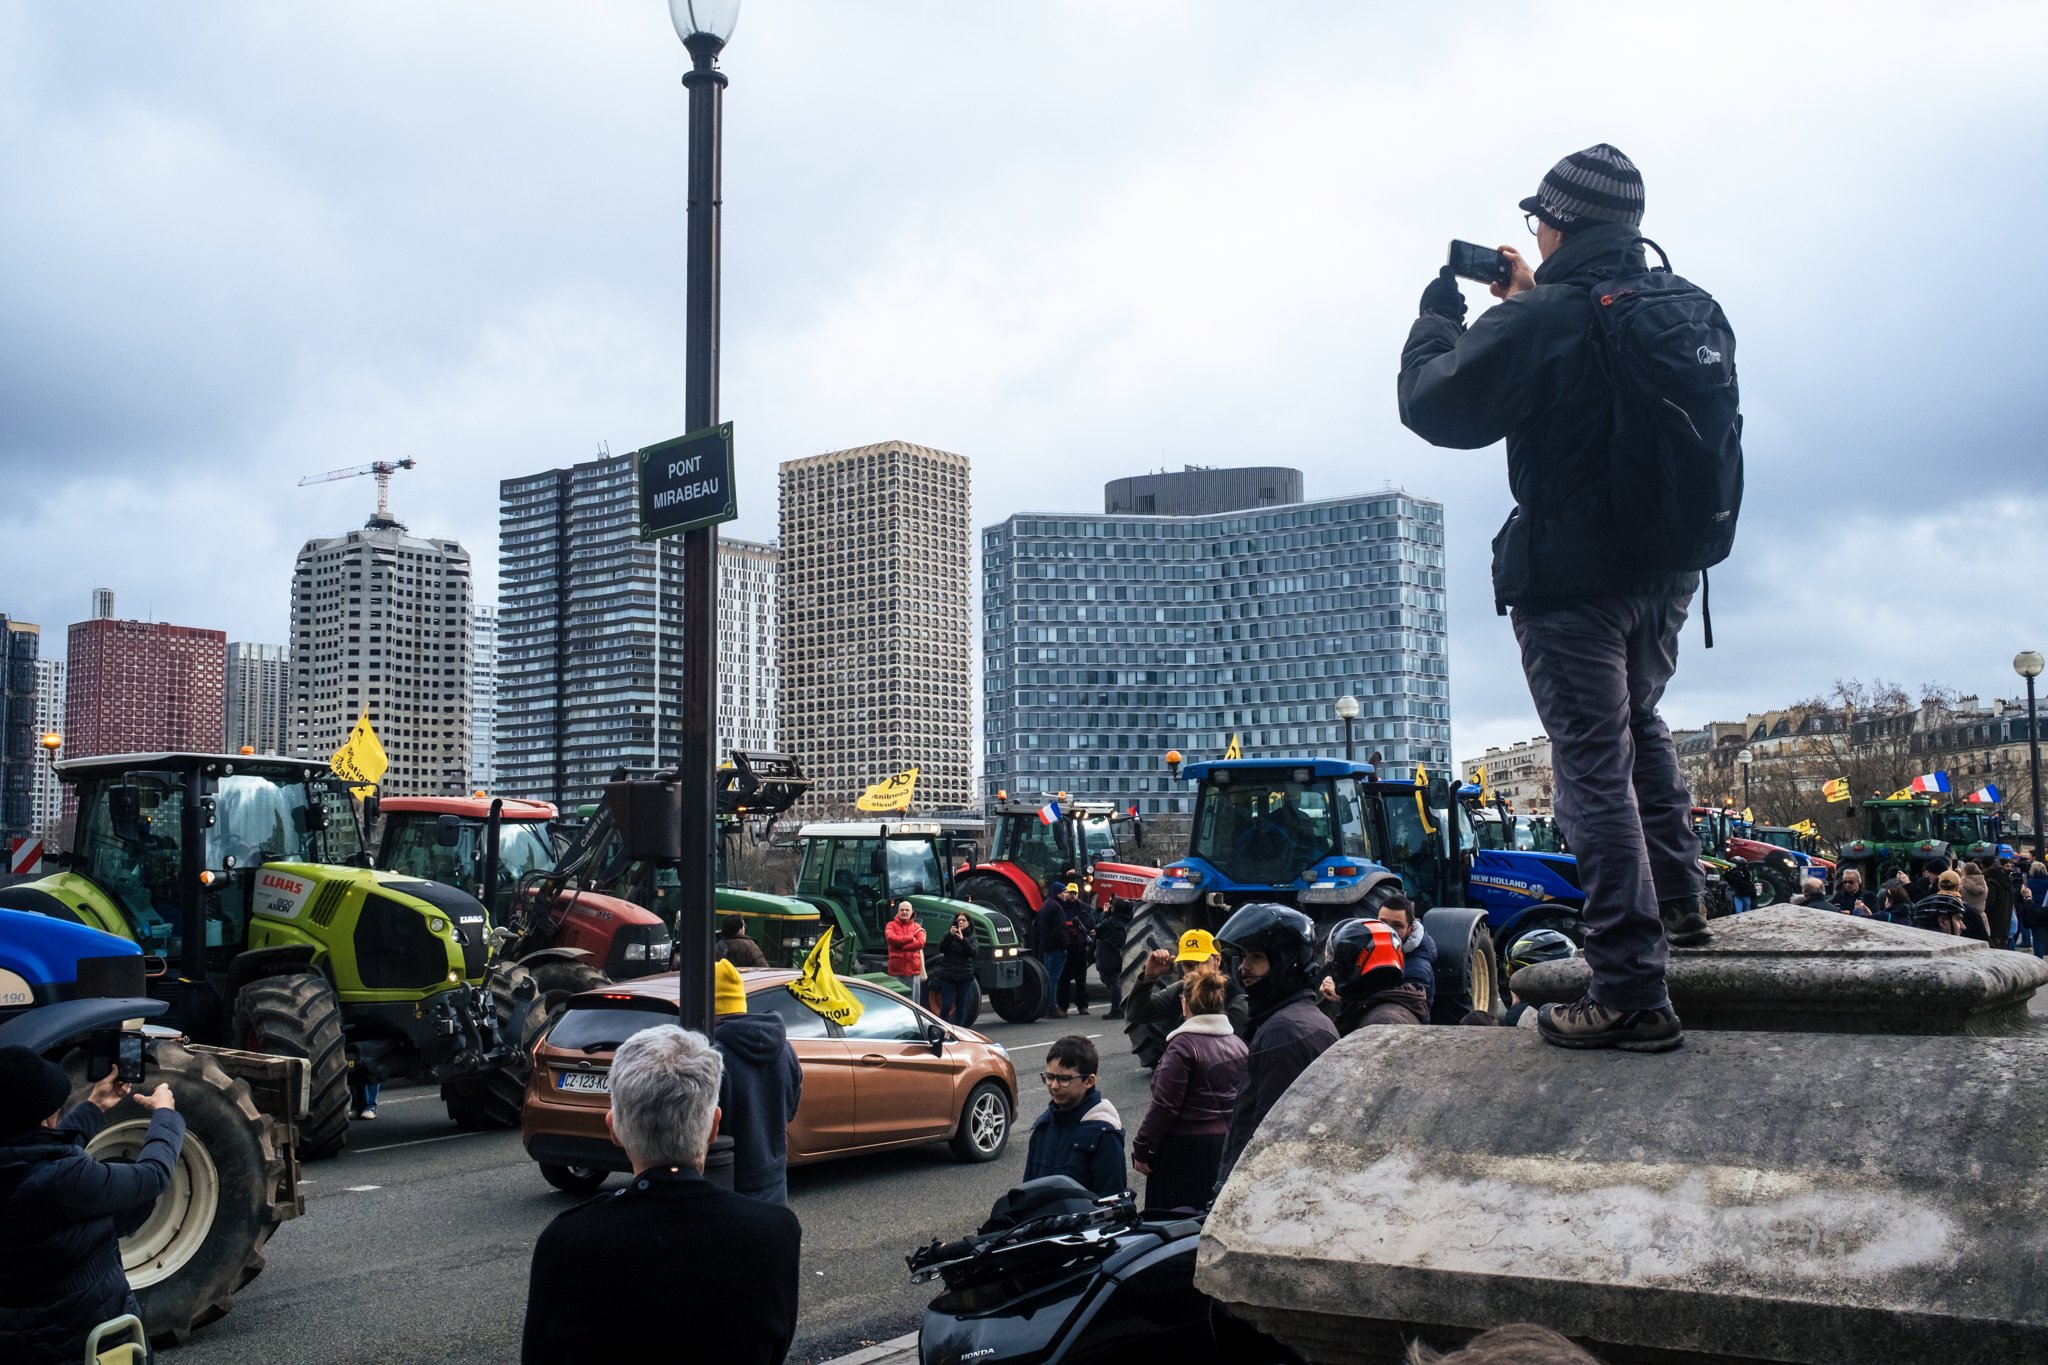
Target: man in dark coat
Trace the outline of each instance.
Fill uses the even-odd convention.
[[[730,961],[735,968],[765,968],[770,965],[759,944],[748,936],[744,916],[730,915],[722,919],[719,937],[714,947],[715,960]]]
[[[1544,1008],[1538,1024],[1546,1040],[1562,1046],[1662,1051],[1681,1045],[1682,1033],[1665,985],[1667,943],[1692,946],[1712,937],[1701,909],[1702,878],[1688,792],[1658,703],[1676,667],[1677,641],[1700,575],[1648,570],[1609,545],[1621,528],[1611,524],[1616,400],[1601,359],[1591,285],[1646,268],[1639,235],[1644,202],[1643,179],[1630,159],[1603,143],[1562,159],[1523,204],[1544,260],[1535,273],[1511,247],[1512,279],[1492,287],[1501,302],[1465,329],[1465,302],[1449,269],[1429,286],[1403,351],[1398,391],[1402,422],[1434,445],[1475,450],[1505,439],[1514,510],[1492,544],[1496,607],[1511,617],[1535,705],[1551,743],[1557,817],[1576,856],[1585,891],[1590,991],[1574,1005]]]
[[[1435,1005],[1435,966],[1439,948],[1414,914],[1413,904],[1406,896],[1397,894],[1389,898],[1379,909],[1377,918],[1396,932],[1404,961],[1403,981],[1421,990],[1425,1015],[1421,1022],[1428,1022]]]
[[[1313,957],[1313,924],[1302,911],[1267,903],[1252,903],[1237,910],[1217,934],[1217,942],[1240,953],[1239,975],[1250,1001],[1252,1027],[1245,1083],[1238,1093],[1218,1177],[1219,1189],[1268,1112],[1313,1060],[1338,1040],[1337,1027],[1321,1009],[1308,979]]]
[[[786,1174],[787,1127],[795,1115],[801,1098],[802,1072],[781,1015],[772,1011],[749,1013],[743,981],[728,961],[714,967],[714,1046],[724,1061],[719,1100],[723,1129],[733,1140],[733,1182],[736,1193],[778,1204],[787,1203]]]
[[[1120,1020],[1124,1017],[1121,983],[1121,958],[1132,916],[1132,905],[1123,898],[1112,898],[1105,910],[1099,917],[1095,929],[1094,957],[1097,972],[1110,997],[1105,1019]]]
[[[137,1308],[119,1256],[118,1236],[145,1216],[170,1183],[186,1131],[167,1084],[132,1099],[151,1114],[143,1145],[133,1161],[102,1162],[82,1150],[103,1125],[104,1115],[132,1093],[112,1072],[94,1085],[84,1100],[59,1117],[71,1084],[63,1069],[25,1047],[0,1048],[0,1360],[11,1362],[75,1361],[81,1359],[92,1327]]]
[[[559,1214],[542,1232],[534,1248],[521,1357],[525,1365],[550,1365],[669,1356],[739,1365],[779,1365],[786,1357],[796,1326],[801,1232],[796,1215],[784,1207],[722,1190],[701,1176],[706,1153],[717,1130],[721,1061],[703,1038],[670,1024],[638,1032],[619,1047],[612,1063],[608,1128],[633,1165],[631,1184]],[[601,1267],[602,1303],[590,1297]]]
[[[1063,886],[1060,895],[1047,898],[1036,916],[1037,944],[1050,987],[1049,1018],[1066,1018],[1063,986],[1070,946],[1069,903],[1078,901],[1078,884],[1068,883]]]

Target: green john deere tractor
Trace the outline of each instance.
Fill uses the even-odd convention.
[[[1949,858],[1950,846],[1938,830],[1933,802],[1923,797],[1872,799],[1861,803],[1862,828],[1856,837],[1841,844],[1837,874],[1856,868],[1867,888],[1876,888],[1896,870],[1916,876],[1930,861]]]
[[[150,993],[172,1002],[171,1019],[193,1040],[307,1059],[311,1098],[297,1137],[301,1157],[330,1156],[343,1148],[350,1116],[349,1068],[372,1080],[412,1076],[438,1080],[451,1118],[466,1128],[516,1126],[531,1062],[528,1046],[542,1017],[537,987],[520,967],[486,968],[489,921],[483,904],[460,888],[369,869],[351,797],[322,762],[273,757],[158,753],[74,759],[57,764],[58,776],[76,790],[77,814],[69,851],[53,876],[0,889],[0,906],[82,923],[139,943],[150,965]]]
[[[957,860],[951,848],[941,848],[942,832],[937,823],[906,821],[808,823],[798,830],[804,856],[797,886],[798,897],[816,907],[839,932],[834,947],[834,968],[852,974],[886,971],[885,925],[899,902],[908,899],[925,931],[930,955],[960,912],[968,915],[975,935],[977,992],[970,992],[964,1020],[970,1027],[983,996],[1007,1022],[1028,1022],[1041,1016],[1051,1003],[1051,983],[1041,963],[1026,955],[1006,915],[952,897],[950,870]]]

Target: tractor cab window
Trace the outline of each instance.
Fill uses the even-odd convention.
[[[1239,883],[1278,885],[1291,882],[1341,847],[1332,784],[1328,781],[1303,783],[1254,771],[1238,773],[1233,783],[1203,786],[1190,852],[1214,864],[1226,876]]]
[[[1008,862],[1020,868],[1036,883],[1042,886],[1048,883],[1072,861],[1058,836],[1064,827],[1061,822],[1047,823],[1034,816],[1011,815],[998,820],[997,845],[992,856],[995,861]]]
[[[1388,846],[1383,852],[1382,863],[1401,876],[1405,891],[1420,910],[1436,905],[1436,888],[1438,881],[1438,837],[1424,827],[1422,812],[1416,797],[1391,793],[1385,801]]]
[[[1966,811],[1950,811],[1942,813],[1939,839],[1954,844],[1971,844],[1979,841],[1977,823],[1974,813]]]
[[[178,881],[180,824],[185,789],[182,774],[126,773],[97,783],[78,817],[78,851],[85,860],[85,874],[116,899],[134,925],[145,951],[164,955],[172,951],[172,936],[181,921]]]
[[[420,815],[405,820],[394,832],[389,843],[389,862],[391,870],[468,890],[474,890],[475,877],[465,864],[463,845],[443,846],[438,842],[436,822],[431,815]]]
[[[1369,858],[1374,855],[1366,828],[1363,802],[1353,784],[1345,783],[1338,786],[1334,799],[1339,844],[1337,852],[1345,856]]]
[[[1870,812],[1873,839],[1882,842],[1915,842],[1932,837],[1932,810],[1911,806],[1874,807]]]
[[[891,837],[886,844],[886,894],[893,899],[916,895],[936,896],[944,894],[945,886],[934,842],[925,838]]]

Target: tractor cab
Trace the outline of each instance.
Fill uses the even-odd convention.
[[[1922,797],[1865,800],[1862,804],[1862,826],[1857,836],[1841,845],[1839,867],[1844,871],[1853,866],[1861,872],[1865,886],[1876,886],[1897,869],[1915,875],[1932,861],[1949,857],[1950,844],[1943,836],[1932,801]]]
[[[1155,899],[1172,905],[1207,899],[1216,904],[1238,904],[1285,895],[1312,904],[1350,904],[1363,899],[1369,890],[1388,881],[1388,871],[1405,860],[1425,859],[1432,840],[1402,824],[1374,821],[1373,802],[1366,789],[1374,772],[1370,765],[1340,760],[1306,758],[1276,763],[1270,760],[1224,760],[1189,764],[1183,772],[1199,785],[1187,857],[1163,867],[1152,894]]]
[[[551,827],[557,816],[556,806],[543,802],[478,796],[465,798],[405,797],[384,799],[377,808],[383,822],[378,844],[377,866],[464,889],[486,900],[500,923],[509,917],[518,885],[528,874],[552,867],[556,859]],[[495,862],[489,856],[493,806],[497,807]],[[481,896],[487,871],[494,878],[489,897]]]
[[[1937,815],[1937,836],[1965,858],[1996,857],[1999,840],[1999,820],[1994,814],[1967,806],[1952,806],[1939,811]]]

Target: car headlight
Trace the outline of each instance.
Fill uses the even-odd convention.
[[[996,1052],[1007,1060],[1010,1054],[1005,1046],[999,1043],[990,1042],[987,1046]]]

